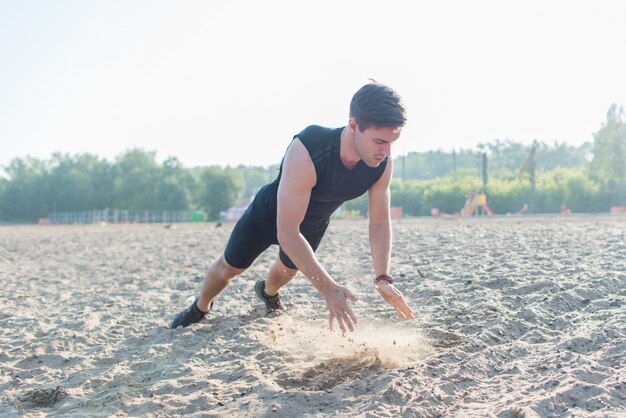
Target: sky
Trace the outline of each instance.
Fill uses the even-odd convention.
[[[507,139],[530,144],[534,139],[577,145],[593,140],[611,104],[626,105],[626,1],[592,1],[470,1],[324,0],[308,1],[230,0],[178,1],[142,0],[72,1],[0,0],[0,168],[19,156],[49,159],[53,153],[91,153],[111,161],[131,148],[155,151],[159,162],[175,155],[185,167],[238,164],[265,166],[279,162],[293,135],[312,124],[334,127],[347,124],[350,97],[371,78],[393,87],[402,97],[408,111],[408,122],[391,153],[401,155],[412,151],[474,149],[480,143]]]

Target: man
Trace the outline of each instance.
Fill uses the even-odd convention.
[[[259,280],[255,286],[255,293],[265,304],[269,312],[282,308],[278,290],[293,278],[299,270],[306,276],[325,299],[329,313],[329,326],[332,331],[335,320],[342,332],[353,331],[357,320],[347,301],[357,302],[351,291],[335,282],[315,257],[315,252],[329,223],[331,214],[343,203],[368,192],[369,239],[375,275],[374,284],[384,299],[391,304],[402,318],[414,319],[413,314],[400,292],[393,286],[393,279],[389,272],[391,244],[390,200],[389,187],[392,175],[391,146],[399,137],[406,120],[405,110],[398,95],[387,86],[373,82],[362,87],[352,98],[348,126],[335,129],[310,126],[294,137],[284,156],[277,179],[260,190],[251,204],[234,228],[224,253],[209,269],[204,281],[200,295],[191,306],[176,316],[171,327],[187,326],[200,321],[210,310],[216,297],[229,283],[233,277],[244,272],[261,253],[273,244],[280,244],[279,257],[270,269],[267,280]]]

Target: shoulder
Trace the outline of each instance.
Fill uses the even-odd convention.
[[[295,136],[293,137],[299,139],[307,150],[316,164],[332,155],[338,151],[340,142],[339,140],[342,128],[329,128],[316,125],[311,125]]]
[[[316,171],[311,156],[299,138],[293,140],[288,149],[283,162],[282,170],[285,174],[285,176],[281,176],[280,184],[290,183],[306,185],[310,188],[315,184],[316,178]]]
[[[317,125],[310,125],[294,136],[294,138],[299,138],[303,141],[316,140],[316,139],[332,137],[336,129],[321,126]]]
[[[308,151],[304,145],[300,137],[296,136],[289,146],[287,151],[285,155],[285,161],[292,161],[302,162],[307,160],[311,161],[310,155]]]

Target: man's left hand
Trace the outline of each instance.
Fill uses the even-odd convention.
[[[385,282],[381,282],[376,285],[377,289],[383,298],[390,304],[391,304],[401,318],[406,319],[414,319],[413,313],[411,309],[406,302],[401,292],[395,288],[392,284]]]

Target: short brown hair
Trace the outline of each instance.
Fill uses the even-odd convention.
[[[361,132],[373,126],[378,128],[389,127],[396,128],[403,127],[406,122],[406,111],[400,97],[394,90],[387,86],[372,80],[372,82],[359,89],[354,95],[350,104],[350,117],[355,119]]]

